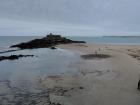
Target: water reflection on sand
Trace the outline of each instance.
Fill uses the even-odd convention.
[[[41,49],[25,50],[7,53],[6,53],[2,55],[21,54],[32,54],[36,57],[22,58],[18,60],[10,61],[5,60],[5,61],[0,62],[0,104],[3,105],[39,105],[48,104],[49,102],[49,96],[47,90],[43,89],[43,88],[38,82],[40,77],[43,76],[60,74],[65,73],[74,73],[76,70],[76,68],[69,68],[70,63],[77,61],[80,57],[75,55],[74,53],[67,50],[60,49],[54,50],[49,49],[45,48],[47,49]]]

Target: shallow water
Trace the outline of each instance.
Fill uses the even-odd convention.
[[[52,75],[64,73],[71,73],[76,71],[76,68],[70,68],[69,66],[73,61],[73,63],[77,61],[80,57],[75,55],[74,53],[66,50],[60,49],[53,50],[49,49],[45,48],[47,49],[40,49],[28,50],[18,51],[10,53],[6,53],[2,55],[24,54],[26,55],[31,54],[35,55],[34,57],[20,58],[19,60],[9,61],[7,60],[0,62],[0,80],[10,80],[12,84],[17,87],[24,87],[21,85],[28,85],[24,88],[31,88],[31,86],[30,85],[35,82],[37,78],[44,75]]]
[[[28,105],[33,101],[37,103],[37,97],[38,98],[42,98],[38,100],[39,101],[47,97],[48,97],[42,88],[39,84],[38,81],[41,77],[45,77],[51,75],[55,75],[67,73],[69,74],[77,72],[77,69],[73,67],[70,67],[70,65],[80,60],[80,56],[68,50],[60,49],[59,48],[55,50],[50,49],[46,48],[39,48],[41,49],[23,50],[0,54],[1,56],[16,55],[20,54],[27,55],[36,55],[33,57],[20,58],[19,60],[15,60],[11,61],[9,60],[5,60],[0,62],[0,104],[5,105],[19,105],[20,102],[20,105]],[[19,42],[23,42],[29,40],[30,38],[34,40],[34,37],[31,37],[28,39],[28,37],[19,37],[15,39],[10,39],[9,40],[7,36],[6,38],[0,41],[1,51],[4,51],[9,50],[8,46]],[[40,96],[38,95],[43,95],[44,93],[44,97]],[[27,95],[31,97],[27,99]],[[30,104],[33,105],[39,105],[37,104]],[[41,102],[45,102],[44,100]],[[9,42],[7,41],[10,40]]]
[[[36,55],[33,57],[21,58],[18,60],[11,61],[7,60],[3,61],[0,62],[0,105],[42,105],[46,105],[50,102],[48,93],[46,88],[42,87],[42,86],[39,82],[40,78],[49,76],[50,75],[69,74],[75,74],[77,71],[77,69],[73,67],[70,67],[70,65],[75,63],[76,62],[81,58],[74,53],[67,50],[59,49],[54,50],[45,48],[46,49],[41,49],[27,50],[12,52],[3,54],[3,55],[20,54],[31,54]]]

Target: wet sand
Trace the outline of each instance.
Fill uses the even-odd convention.
[[[86,44],[66,44],[64,45],[58,45],[57,47],[75,52],[79,56],[86,55],[86,59],[81,57],[80,61],[72,62],[69,66],[69,68],[76,68],[77,72],[73,74],[62,74],[46,76],[39,77],[37,81],[39,87],[38,91],[32,92],[32,93],[23,89],[16,88],[11,85],[10,81],[0,81],[0,90],[1,94],[0,99],[2,105],[140,105],[140,91],[137,90],[137,86],[140,75],[140,46],[136,45],[120,45]],[[89,55],[92,56],[92,59],[89,58]]]
[[[139,58],[140,52],[140,46],[130,45],[117,45],[87,44],[68,44],[66,45],[59,45],[58,47],[65,49],[67,49],[76,52],[74,53],[79,53],[79,56],[87,54],[92,54],[96,53],[101,54],[107,54],[111,56],[110,58],[102,59],[91,59],[87,60],[83,59],[78,62],[74,63],[76,64],[71,64],[71,67],[75,67],[79,71],[77,74],[73,75],[68,75],[62,74],[64,75],[46,77],[42,77],[40,81],[41,81],[40,84],[47,89],[53,90],[50,94],[50,98],[51,102],[63,104],[61,105],[139,105],[140,103],[140,91],[137,90],[137,84],[139,79],[140,69],[140,62],[138,58]],[[131,55],[134,54],[138,56],[136,57]]]

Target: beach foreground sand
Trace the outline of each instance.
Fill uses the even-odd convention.
[[[51,102],[58,103],[64,105],[140,105],[140,91],[137,90],[137,84],[139,79],[140,71],[140,63],[139,59],[140,53],[140,46],[132,45],[119,45],[88,44],[69,44],[65,45],[62,45],[56,46],[63,49],[67,49],[79,54],[79,56],[81,55],[88,54],[92,54],[96,52],[99,54],[107,54],[111,56],[110,58],[102,59],[83,59],[78,62],[75,63],[70,65],[70,67],[75,67],[79,72],[73,75],[71,74],[68,75],[64,74],[56,76],[51,76],[43,78],[41,78],[41,84],[48,89],[52,90],[54,91],[50,93],[50,98]]]

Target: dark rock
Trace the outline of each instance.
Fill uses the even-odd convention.
[[[58,49],[56,47],[52,46],[52,47],[49,48],[53,49]]]
[[[0,56],[0,61],[5,60],[16,60],[23,57],[33,57],[35,55],[12,55],[8,56]]]
[[[12,52],[16,51],[20,51],[18,50],[6,50],[8,51],[4,51],[0,52],[0,54]]]
[[[60,44],[76,43],[86,43],[83,41],[74,41],[61,36],[62,35],[57,35],[49,34],[51,35],[47,35],[46,37],[39,39],[35,39],[28,42],[21,43],[19,44],[13,45],[10,47],[17,47],[21,49],[27,49],[42,48],[46,48],[54,46]]]

